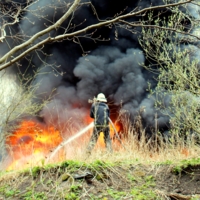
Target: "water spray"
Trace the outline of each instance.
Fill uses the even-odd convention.
[[[51,158],[53,158],[58,151],[67,144],[79,137],[85,133],[94,126],[94,123],[93,122],[91,123],[86,127],[73,136],[68,139],[68,140],[61,143],[60,144],[51,154],[47,159],[47,163]]]
[[[91,123],[86,127],[73,136],[68,139],[68,140],[61,143],[59,145],[51,154],[47,159],[47,162],[56,155],[57,152],[67,144],[71,142],[85,133],[90,129],[93,127],[94,127],[94,122]],[[111,119],[109,118],[108,118],[110,123],[112,126],[114,130],[115,134],[117,138],[120,142],[123,147],[125,148],[125,146],[123,145],[121,140],[119,136]],[[97,102],[96,101],[96,99],[95,96],[93,100],[89,99],[88,102],[91,103]]]
[[[114,130],[115,134],[115,135],[119,141],[122,146],[126,149],[121,140],[118,133],[117,132],[115,127],[111,119],[109,118],[108,118],[110,123],[112,126]],[[97,100],[95,96],[93,99],[89,99],[88,102],[89,103],[93,103],[97,102]]]

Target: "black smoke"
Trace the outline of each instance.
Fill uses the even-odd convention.
[[[154,108],[154,100],[150,98],[147,90],[149,82],[154,88],[156,85],[155,75],[144,69],[141,65],[147,62],[141,46],[139,44],[138,39],[141,34],[141,28],[136,28],[131,32],[125,28],[112,26],[112,27],[107,26],[88,32],[89,37],[84,36],[77,38],[76,41],[70,40],[65,40],[50,44],[45,45],[42,50],[36,53],[32,53],[23,60],[20,67],[13,66],[14,73],[19,70],[23,73],[32,73],[37,69],[39,73],[33,82],[35,85],[40,84],[36,92],[37,97],[37,101],[45,99],[52,95],[51,101],[41,110],[40,115],[46,123],[61,125],[72,119],[78,122],[83,118],[89,115],[89,108],[88,99],[92,98],[101,92],[105,94],[111,108],[111,118],[117,116],[119,110],[127,110],[130,114],[132,122],[142,107],[145,110],[142,114],[144,127],[150,128],[155,126],[155,113],[157,113],[157,121],[159,128],[166,130],[168,127],[169,119]],[[21,14],[21,18],[17,26],[14,26],[12,32],[18,33],[23,36],[23,40],[27,40],[31,36],[47,27],[60,18],[67,10],[67,4],[74,2],[70,0],[39,0],[29,7],[27,11]],[[125,0],[121,1],[101,0],[92,0],[90,1],[96,10],[98,17],[102,20],[108,19],[121,12],[127,13],[133,10],[163,4],[163,0],[147,0],[139,1]],[[50,32],[51,36],[56,36],[65,32],[65,29],[70,21],[71,25],[68,32],[72,32],[94,23],[98,22],[97,18],[92,7],[83,0],[83,4],[74,14],[74,16],[63,23],[60,29]],[[26,5],[26,0],[12,1],[18,5]],[[136,16],[130,20],[138,21],[142,16]],[[11,46],[19,42],[10,41]],[[1,49],[2,55],[5,51]],[[47,37],[48,35],[43,36],[43,38]]]

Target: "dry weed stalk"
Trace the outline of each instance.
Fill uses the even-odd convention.
[[[89,157],[85,154],[87,145],[89,140],[90,133],[87,133],[83,136],[72,142],[63,148],[64,151],[60,152],[56,157],[59,159],[55,160],[52,160],[52,162],[60,162],[64,160],[76,160],[91,163],[97,160],[115,162],[138,160],[142,163],[153,162],[160,162],[168,160],[174,160],[174,161],[187,158],[197,157],[200,152],[200,148],[195,143],[193,137],[189,137],[186,143],[185,138],[181,138],[176,134],[172,134],[171,138],[168,138],[168,140],[164,139],[161,134],[154,134],[154,137],[147,138],[145,128],[143,128],[141,115],[138,115],[132,123],[130,119],[128,113],[121,113],[121,118],[117,120],[122,120],[123,128],[123,132],[119,133],[122,145],[115,137],[112,142],[114,151],[112,156],[107,152],[105,148],[102,144],[98,143]],[[32,163],[32,166],[36,165],[42,165],[42,162]],[[34,149],[31,150],[34,152]]]

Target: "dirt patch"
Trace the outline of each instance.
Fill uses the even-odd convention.
[[[200,165],[195,165],[197,166],[189,166],[180,170],[181,171],[177,171],[175,167],[165,167],[167,166],[160,167],[154,171],[155,176],[156,180],[156,185],[157,189],[158,189],[165,192],[166,193],[175,193],[183,195],[190,196],[199,195],[199,200],[200,198]]]
[[[35,199],[39,200],[52,199],[61,199],[65,200],[76,199],[84,200],[95,199],[113,200],[120,199],[178,199],[182,200],[187,199],[200,199],[200,165],[190,166],[179,168],[169,165],[151,166],[139,165],[125,165],[121,164],[112,166],[102,163],[91,166],[73,166],[67,165],[59,166],[47,169],[41,168],[35,168],[29,171],[18,173],[19,174],[14,173],[6,174],[0,178],[0,199],[24,200]]]

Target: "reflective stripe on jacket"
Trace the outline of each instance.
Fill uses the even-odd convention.
[[[108,105],[102,102],[95,102],[97,103],[93,103],[90,111],[90,117],[93,118],[94,118],[94,122],[95,126],[108,126],[109,122],[108,118],[109,118],[110,113]]]

